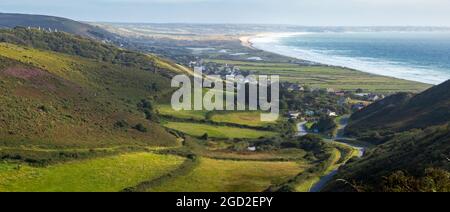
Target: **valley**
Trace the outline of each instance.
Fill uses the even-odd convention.
[[[265,27],[184,25],[154,25],[93,23],[87,24],[64,19],[50,19],[45,16],[27,16],[0,14],[8,24],[0,24],[0,177],[0,192],[30,191],[35,192],[269,192],[309,192],[332,191],[360,192],[383,191],[450,191],[449,169],[449,81],[437,86],[365,73],[347,68],[323,65],[262,51],[241,43],[241,36],[250,36],[265,31]],[[185,74],[193,78],[193,69],[202,68],[205,74],[223,77],[227,75],[274,74],[280,76],[280,118],[271,122],[260,121],[262,110],[250,111],[175,111],[170,104],[170,97],[176,89],[170,86],[173,75]]]

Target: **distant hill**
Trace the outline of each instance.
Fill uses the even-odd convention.
[[[4,146],[17,147],[22,145],[29,146],[54,147],[62,148],[77,147],[83,148],[134,145],[153,146],[171,146],[176,144],[176,138],[159,125],[154,115],[152,104],[171,93],[169,74],[174,71],[165,67],[170,64],[156,57],[120,49],[113,46],[61,32],[53,33],[22,28],[0,30],[0,100],[0,144]]]
[[[40,28],[43,30],[47,30],[65,32],[76,35],[92,38],[103,40],[111,40],[116,38],[117,36],[109,32],[98,27],[68,19],[64,18],[48,16],[40,15],[16,14],[0,13],[0,28],[8,28],[23,27]]]
[[[416,95],[405,93],[401,93],[393,95],[375,103],[356,113],[350,118],[350,122],[346,130],[347,134],[360,137],[366,137],[376,142],[383,142],[383,137],[391,135],[395,133],[406,131],[417,128],[422,129],[432,126],[447,124],[450,120],[450,80],[440,85],[433,87],[426,91]]]

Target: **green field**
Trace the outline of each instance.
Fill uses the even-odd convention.
[[[183,119],[203,120],[207,118],[206,117],[207,112],[205,111],[185,110],[177,111],[173,110],[171,106],[169,105],[159,105],[158,108],[159,113],[162,115]]]
[[[276,136],[277,133],[269,131],[264,131],[249,129],[233,127],[223,126],[218,126],[203,124],[192,123],[180,122],[169,122],[163,125],[171,129],[177,130],[190,135],[199,137],[207,133],[209,137],[214,138],[225,139],[230,138],[228,139],[241,138],[252,138],[269,137]]]
[[[192,172],[187,175],[169,180],[161,185],[151,189],[148,191],[183,192],[260,192],[266,190],[270,185],[280,183],[298,174],[304,170],[305,166],[294,162],[261,162],[235,161],[217,160],[205,158],[201,158],[200,163]]]
[[[238,124],[256,127],[261,127],[266,126],[275,122],[262,122],[261,119],[260,112],[230,112],[228,113],[218,113],[213,115],[211,119],[212,121],[220,123],[229,123]]]
[[[205,62],[212,62],[220,64],[237,65],[242,71],[251,71],[257,74],[265,74],[280,75],[280,80],[299,83],[316,88],[330,88],[346,90],[354,90],[360,88],[369,91],[385,92],[408,91],[422,91],[431,86],[426,84],[404,80],[370,74],[345,68],[324,66],[303,66],[287,63],[275,63],[253,62],[249,62],[226,60],[208,60]]]
[[[148,153],[135,153],[97,159],[79,161],[56,165],[44,168],[37,168],[24,165],[20,167],[16,164],[0,163],[0,191],[24,191],[65,192],[76,191],[74,192],[86,191],[90,192],[95,191],[101,192],[114,191],[120,191],[125,188],[136,185],[140,182],[157,178],[174,170],[183,163],[184,159],[180,157],[167,155],[160,155]]]

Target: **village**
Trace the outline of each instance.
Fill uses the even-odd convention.
[[[343,90],[331,88],[319,88],[311,87],[305,84],[289,82],[282,82],[280,86],[281,92],[281,109],[283,116],[291,121],[299,124],[298,130],[300,135],[305,135],[309,133],[322,134],[327,135],[331,137],[336,136],[337,130],[340,124],[342,117],[347,117],[351,114],[362,110],[366,107],[375,102],[385,98],[385,94],[366,92],[362,89],[348,90]],[[218,75],[224,79],[228,76],[232,76],[241,75],[246,76],[257,73],[256,71],[246,70],[242,70],[238,65],[222,64],[211,62],[206,62],[202,59],[197,59],[196,61],[192,61],[187,65],[195,70],[202,70],[204,74],[213,75]]]

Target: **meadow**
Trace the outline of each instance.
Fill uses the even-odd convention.
[[[190,119],[198,121],[201,120],[205,120],[208,112],[207,111],[203,111],[187,110],[176,111],[172,109],[171,105],[159,105],[158,107],[158,111],[161,115],[165,116],[169,116],[181,119]]]
[[[238,124],[255,127],[263,127],[273,123],[275,122],[262,122],[261,119],[261,112],[218,112],[220,113],[215,113],[211,116],[211,120],[218,123],[227,123]]]
[[[216,160],[215,159],[201,158],[198,166],[187,175],[168,180],[159,186],[149,189],[149,191],[188,192],[218,192],[259,192],[263,191],[273,184],[280,183],[302,172],[308,166],[294,162],[268,162],[246,161]]]
[[[228,60],[211,59],[205,61],[224,65],[225,64],[238,66],[241,71],[249,71],[256,74],[261,74],[280,75],[280,80],[295,83],[300,83],[315,88],[330,88],[344,90],[351,90],[362,89],[367,91],[384,93],[387,92],[393,92],[406,91],[417,92],[422,91],[430,87],[431,85],[421,83],[370,74],[345,68],[328,66],[307,66],[288,63],[279,63],[251,62]]]
[[[17,164],[5,162],[0,163],[0,191],[59,192],[81,192],[86,191],[90,192],[94,191],[101,192],[116,192],[128,187],[134,186],[143,181],[157,178],[174,170],[184,162],[184,158],[170,155],[161,155],[149,153],[131,153],[122,155],[86,160],[75,161],[42,168],[37,168],[22,164]]]
[[[253,138],[268,137],[272,137],[277,135],[277,133],[269,131],[264,131],[249,129],[235,127],[223,126],[219,126],[204,124],[193,123],[181,122],[168,122],[162,125],[166,126],[165,127],[179,131],[180,131],[189,135],[199,137],[203,136],[206,132],[210,138],[226,139],[243,138]]]

